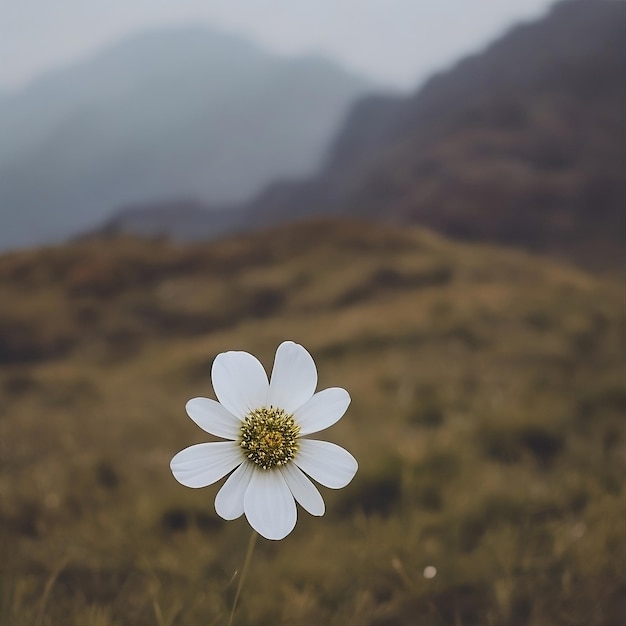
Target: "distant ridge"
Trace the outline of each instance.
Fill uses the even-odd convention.
[[[322,172],[318,177],[274,183],[252,201],[230,209],[233,229],[252,228],[317,214],[345,214],[370,217],[398,224],[421,224],[464,239],[493,241],[533,249],[597,269],[624,267],[625,88],[624,33],[625,3],[617,0],[567,0],[554,6],[546,18],[516,27],[483,51],[434,77],[410,97],[375,96],[363,99],[355,106],[334,143]],[[195,219],[194,238],[214,236],[213,219]],[[118,227],[124,232],[124,221],[118,219]]]
[[[289,58],[272,55],[235,36],[202,28],[182,28],[166,31],[154,31],[127,38],[80,63],[46,75],[16,93],[0,96],[0,249],[61,240],[102,222],[116,207],[133,206],[163,198],[193,196],[210,203],[241,202],[252,197],[273,180],[286,176],[311,175],[319,166],[348,109],[358,97],[374,90],[372,83],[318,57]]]
[[[151,238],[171,238],[187,241],[206,238],[207,231],[214,237],[236,230],[245,230],[244,215],[241,211],[231,211],[227,209],[217,210],[209,205],[191,198],[189,199],[177,199],[128,207],[113,215],[98,231],[98,235],[113,236],[125,233],[132,233]],[[196,230],[201,223],[201,231]]]

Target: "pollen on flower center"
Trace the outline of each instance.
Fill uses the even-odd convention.
[[[293,417],[282,409],[271,406],[253,410],[245,416],[240,429],[240,445],[246,457],[264,470],[282,466],[289,462],[296,454],[298,447],[297,439],[300,429]]]

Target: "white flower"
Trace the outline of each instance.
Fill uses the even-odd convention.
[[[184,449],[173,457],[170,466],[174,477],[183,485],[194,488],[206,487],[233,471],[218,493],[215,502],[215,509],[223,519],[232,520],[244,514],[252,527],[266,539],[280,540],[292,531],[296,522],[296,501],[312,515],[321,516],[325,510],[324,502],[318,490],[305,474],[326,487],[337,489],[346,486],[357,472],[358,464],[354,457],[342,448],[332,443],[302,438],[331,426],[343,416],[350,403],[350,395],[343,388],[330,388],[316,393],[317,371],[312,357],[301,345],[288,341],[278,346],[270,382],[261,363],[249,353],[236,351],[223,352],[217,356],[212,366],[212,383],[219,402],[206,398],[194,398],[187,403],[186,410],[191,419],[205,431],[228,441],[197,444]]]

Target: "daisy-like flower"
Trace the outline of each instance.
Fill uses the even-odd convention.
[[[198,426],[207,432],[228,441],[203,443],[188,447],[174,456],[170,465],[174,478],[187,487],[198,488],[210,485],[232,472],[216,496],[215,509],[222,518],[230,521],[244,514],[252,527],[266,539],[281,540],[293,530],[297,519],[296,501],[313,516],[324,515],[325,507],[321,494],[307,475],[326,487],[337,489],[346,486],[357,472],[358,464],[354,457],[344,449],[332,443],[303,438],[331,426],[343,416],[350,403],[349,393],[341,388],[330,388],[316,393],[317,371],[312,356],[300,345],[287,340],[278,347],[270,380],[260,362],[248,352],[232,351],[219,354],[213,363],[211,376],[214,390],[219,402],[206,398],[193,398],[186,405],[186,412]]]

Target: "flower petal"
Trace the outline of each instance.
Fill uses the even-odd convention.
[[[268,401],[270,405],[284,409],[287,413],[292,413],[311,398],[317,384],[317,372],[315,364],[310,354],[302,346],[291,341],[281,343],[277,350],[270,382]]]
[[[289,463],[279,469],[285,479],[290,490],[298,503],[311,514],[317,516],[322,516],[325,511],[325,505],[321,495],[318,490],[299,468],[293,463]]]
[[[223,519],[232,520],[241,516],[244,512],[244,496],[252,475],[254,466],[251,462],[244,461],[228,478],[218,493],[215,500],[215,510]]]
[[[174,456],[169,465],[175,478],[183,485],[194,488],[205,487],[217,481],[231,471],[238,465],[242,463],[243,459],[239,445],[235,442],[213,442],[193,445],[183,450]]]
[[[348,452],[339,446],[329,442],[303,439],[298,439],[299,448],[294,461],[302,470],[319,483],[327,487],[336,489],[344,487],[352,480],[358,468],[358,464],[355,458]]]
[[[213,435],[227,439],[234,440],[238,438],[241,424],[241,420],[236,417],[216,401],[208,398],[198,397],[188,401],[185,408],[188,415],[197,425],[205,431]]]
[[[212,381],[215,393],[220,403],[235,416],[242,418],[252,410],[266,406],[269,386],[266,373],[259,361],[249,353],[240,351],[229,351],[218,355],[213,362],[212,371]]]
[[[294,498],[283,476],[279,471],[254,469],[253,473],[244,498],[244,511],[250,525],[260,534],[267,539],[276,540],[282,539],[292,531],[295,525],[297,516]]]
[[[345,413],[349,405],[351,400],[350,396],[346,390],[341,388],[329,388],[317,393],[293,413],[298,425],[300,426],[300,434],[303,435],[314,433],[327,428],[336,423]]]

